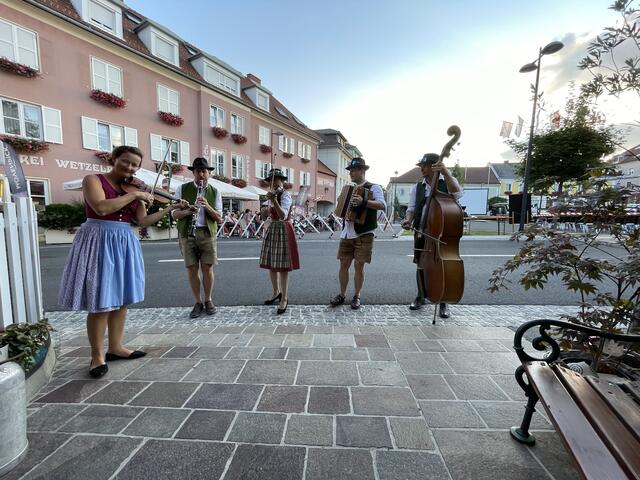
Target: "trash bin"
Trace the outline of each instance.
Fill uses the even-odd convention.
[[[28,445],[26,430],[27,403],[24,371],[18,364],[11,362],[0,365],[0,471],[0,477],[7,473],[19,463],[26,454]]]

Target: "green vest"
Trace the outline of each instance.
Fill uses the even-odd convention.
[[[422,181],[416,184],[416,202],[415,206],[413,224],[413,228],[418,229],[420,228],[420,223],[422,215],[422,211],[424,206],[426,202],[425,190]],[[445,193],[449,193],[446,184],[446,182],[442,179],[438,179],[438,191]]]
[[[367,208],[367,212],[365,218],[365,222],[361,224],[354,223],[355,232],[359,235],[370,232],[374,231],[378,226],[377,222],[378,210]],[[369,182],[365,182],[363,186],[368,190],[368,196],[365,200],[373,200],[371,189],[373,184]],[[364,207],[360,206],[361,207],[354,208],[358,216]]]
[[[185,200],[191,204],[195,204],[197,193],[197,188],[193,182],[182,184],[181,198]],[[192,220],[192,216],[190,215],[177,221],[177,226],[179,237],[186,238],[188,236]],[[207,185],[204,196],[210,205],[215,209],[215,203],[217,192],[213,186]],[[211,236],[215,238],[216,236],[218,226],[216,222],[205,213],[206,222]]]

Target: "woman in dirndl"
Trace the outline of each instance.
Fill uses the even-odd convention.
[[[148,216],[146,207],[153,202],[153,194],[141,191],[126,193],[120,188],[124,179],[133,175],[141,165],[143,154],[137,147],[119,146],[114,149],[111,155],[112,170],[106,174],[86,175],[83,181],[83,194],[87,219],[77,232],[63,272],[59,294],[59,304],[70,310],[88,312],[86,324],[91,353],[89,375],[95,379],[107,374],[109,361],[135,359],[145,356],[146,352],[129,350],[123,345],[124,327],[128,305],[144,300],[145,278],[143,258],[139,242],[129,225],[133,219],[141,227],[149,226],[159,221],[172,209],[189,207],[183,202],[175,204]],[[108,350],[104,352],[103,339],[108,328]]]
[[[272,297],[264,302],[267,306],[279,302],[276,314],[282,314],[286,311],[288,304],[288,294],[289,272],[300,268],[296,237],[290,218],[292,199],[290,193],[285,190],[283,186],[288,177],[279,169],[273,168],[264,180],[272,183],[274,189],[267,194],[268,201],[262,211],[263,218],[269,216],[270,224],[267,229],[263,241],[260,258],[260,267],[269,270],[273,293]]]

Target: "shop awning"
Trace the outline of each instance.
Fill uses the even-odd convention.
[[[245,190],[252,192],[250,193],[255,193],[255,194],[264,196],[265,195],[268,193],[267,191],[255,186],[250,185],[250,186],[245,187],[244,191]]]

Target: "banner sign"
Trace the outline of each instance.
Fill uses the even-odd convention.
[[[10,191],[14,197],[29,197],[27,182],[22,167],[21,163],[13,147],[6,142],[0,141],[0,165],[4,165],[4,171],[9,183]]]

